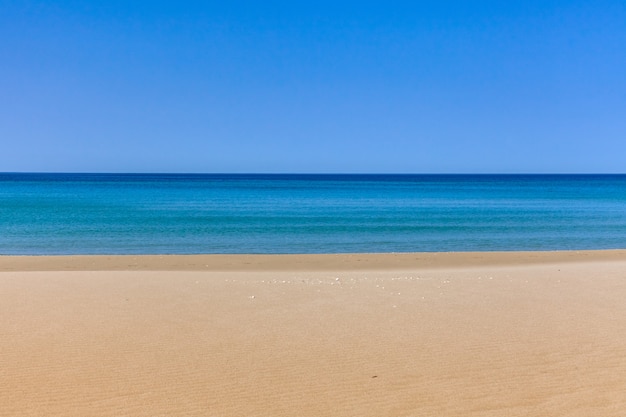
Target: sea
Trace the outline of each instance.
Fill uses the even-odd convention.
[[[236,254],[339,253],[558,250],[609,249],[626,248],[626,175],[397,175],[135,174],[0,173],[0,255],[114,254]]]

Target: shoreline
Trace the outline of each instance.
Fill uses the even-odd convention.
[[[398,270],[419,268],[424,269],[456,268],[490,266],[513,266],[591,261],[615,261],[626,260],[626,248],[606,250],[525,251],[477,252],[425,252],[403,253],[360,253],[338,254],[221,254],[173,255],[0,255],[0,271],[177,271],[297,271],[301,270],[320,271]]]

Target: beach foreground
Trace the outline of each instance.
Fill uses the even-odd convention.
[[[0,416],[559,416],[626,416],[626,251],[555,252],[250,256],[246,255],[26,257],[0,257]]]

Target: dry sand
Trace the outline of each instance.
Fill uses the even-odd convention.
[[[612,416],[626,416],[626,251],[581,252],[270,256],[0,257],[0,416]]]

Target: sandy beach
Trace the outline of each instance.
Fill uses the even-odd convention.
[[[0,416],[495,416],[626,416],[626,250],[609,251],[307,255],[74,256],[48,257],[0,257]]]

